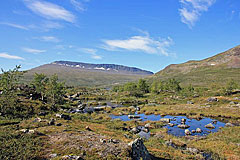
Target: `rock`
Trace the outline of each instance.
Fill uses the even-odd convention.
[[[29,129],[21,129],[20,131],[24,133],[28,133],[29,131]]]
[[[207,128],[212,129],[214,129],[216,127],[212,125],[214,124],[210,123],[204,126]]]
[[[187,101],[187,104],[195,104],[191,101]]]
[[[93,131],[92,130],[89,126],[86,126],[85,129],[89,131]]]
[[[61,118],[61,114],[56,113],[58,114],[54,115],[58,118]]]
[[[189,129],[186,129],[185,131],[185,135],[191,135],[192,134]]]
[[[166,123],[170,123],[170,119],[168,118],[163,118],[161,119],[160,120],[160,121]]]
[[[140,118],[140,116],[138,115],[128,115],[128,118],[131,119]]]
[[[106,140],[104,139],[100,139],[101,144],[102,143],[106,143]]]
[[[146,123],[144,127],[146,128],[150,128],[151,124],[149,123],[147,123],[147,125]]]
[[[238,104],[238,102],[231,101],[229,104],[232,105]]]
[[[217,124],[217,120],[213,120],[212,122],[213,124]]]
[[[197,128],[196,131],[196,133],[201,133],[203,131],[199,128]]]
[[[114,143],[115,144],[119,143],[119,141],[115,139],[111,139],[110,138],[109,143]]]
[[[186,129],[190,127],[191,126],[189,126],[185,124],[182,124],[178,125],[178,128]]]
[[[147,149],[144,144],[142,139],[141,138],[137,138],[139,139],[136,139],[130,143],[128,144],[131,148],[131,158],[134,160],[150,160],[152,159]]]
[[[62,124],[61,123],[57,123],[56,126],[62,126]]]
[[[83,159],[79,156],[71,155],[66,155],[61,158],[64,160],[81,160]]]
[[[136,127],[135,127],[130,131],[135,134],[141,131]]]
[[[186,148],[187,151],[192,153],[195,154],[199,153],[199,150],[195,148]]]
[[[51,125],[55,125],[55,119],[52,118],[49,122],[48,124]]]
[[[54,154],[50,154],[49,157],[50,158],[52,159],[53,158],[57,157],[57,154],[55,152]]]
[[[195,130],[190,131],[193,133],[194,133],[197,131]]]
[[[62,114],[61,117],[62,119],[67,120],[71,120],[71,116],[69,115]]]
[[[105,110],[106,107],[104,106],[100,107],[94,107],[94,111],[101,111]]]
[[[149,132],[149,129],[148,128],[144,128],[141,130],[147,133]]]
[[[225,126],[227,127],[231,127],[236,126],[234,124],[230,123],[226,123]]]
[[[38,116],[44,116],[48,114],[45,112],[40,112],[39,111]]]
[[[186,119],[182,118],[181,121],[182,124],[185,124],[186,123]]]
[[[42,121],[41,118],[37,117],[38,118],[35,118],[33,122],[41,122]]]
[[[35,133],[35,130],[30,130],[27,132],[31,134]]]
[[[218,102],[218,99],[215,97],[211,97],[206,100],[209,102]]]
[[[169,123],[167,124],[171,127],[174,127],[175,124],[171,123]]]

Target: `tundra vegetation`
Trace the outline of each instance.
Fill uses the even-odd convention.
[[[183,85],[177,79],[155,80],[141,79],[136,82],[129,82],[125,84],[112,87],[111,89],[78,87],[66,86],[64,82],[60,82],[57,75],[47,76],[43,74],[35,74],[34,78],[31,83],[23,84],[20,80],[24,72],[19,71],[20,66],[16,66],[13,70],[3,71],[0,77],[0,141],[0,159],[103,159],[132,159],[132,151],[127,144],[139,137],[134,131],[138,126],[146,126],[147,130],[150,130],[151,135],[149,139],[144,139],[144,144],[153,158],[172,159],[205,159],[210,156],[213,159],[240,159],[240,88],[239,81],[230,80],[223,85],[216,84],[203,87],[191,85]],[[113,120],[110,115],[129,115],[136,112],[148,115],[171,115],[175,116],[182,115],[195,119],[200,119],[206,117],[210,117],[229,124],[215,133],[211,133],[206,136],[190,136],[178,137],[168,134],[166,128],[164,128],[165,122],[157,121],[122,121],[118,119]],[[111,104],[117,104],[117,106],[111,107]]]

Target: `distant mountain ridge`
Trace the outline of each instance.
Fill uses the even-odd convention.
[[[48,76],[55,74],[59,75],[58,76],[60,81],[65,81],[67,85],[72,86],[76,86],[101,87],[105,86],[107,87],[118,84],[122,84],[128,82],[136,81],[142,78],[145,78],[153,74],[152,72],[140,69],[133,67],[129,67],[121,65],[109,64],[94,64],[77,62],[65,61],[56,61],[49,64],[45,64],[27,71],[24,75],[23,81],[27,83],[31,82],[33,78],[35,73],[42,73]]]
[[[130,67],[121,65],[111,64],[98,64],[84,63],[80,62],[62,61],[56,61],[50,64],[64,66],[68,67],[72,67],[80,69],[90,70],[111,72],[115,72],[121,74],[129,74],[146,75],[151,75],[155,73],[148,71],[144,70],[134,67]]]

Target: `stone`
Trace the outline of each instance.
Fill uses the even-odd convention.
[[[199,128],[197,128],[196,131],[196,133],[201,133],[203,131]]]
[[[195,104],[191,101],[187,101],[187,104]]]
[[[191,126],[189,126],[185,124],[180,124],[179,123],[178,128],[186,129],[190,127]]]
[[[161,119],[160,120],[160,121],[166,123],[170,123],[170,119],[168,118],[163,118]]]
[[[138,115],[128,115],[128,118],[131,119],[136,118],[140,118],[140,116]]]
[[[106,143],[106,140],[104,139],[100,139],[101,144],[102,143]]]
[[[49,157],[50,158],[52,159],[53,158],[57,157],[57,154],[55,152],[54,154],[50,154]]]
[[[144,144],[142,139],[140,138],[138,138],[136,139],[130,143],[128,144],[131,148],[131,158],[134,160],[150,160],[152,159],[151,156],[148,151]]]
[[[55,119],[52,118],[49,122],[48,124],[51,125],[55,125]]]
[[[182,118],[181,121],[182,124],[185,124],[186,123],[186,119],[184,118]]]
[[[93,131],[92,130],[89,126],[86,126],[85,129],[89,131]]]
[[[206,100],[209,102],[218,102],[218,99],[215,97],[211,97]]]
[[[135,134],[141,131],[136,127],[135,127],[130,131]]]
[[[196,133],[196,130],[193,130],[190,132],[195,133]]]
[[[213,120],[212,122],[213,124],[217,124],[217,120]]]
[[[192,153],[195,154],[199,153],[199,150],[195,148],[186,148],[187,151]]]
[[[71,116],[70,115],[62,114],[61,117],[62,119],[67,120],[71,120]]]
[[[210,123],[204,126],[207,128],[212,129],[214,129],[216,127],[212,125],[214,124]]]
[[[236,126],[234,124],[230,123],[226,123],[225,126],[227,127],[231,127]]]
[[[62,126],[62,123],[57,123],[56,126]]]
[[[73,155],[66,155],[61,158],[64,160],[81,160],[83,159],[79,156]]]
[[[167,124],[171,127],[174,127],[175,124],[171,123],[169,123]]]
[[[186,129],[185,131],[185,135],[191,135],[192,134],[189,129]]]
[[[20,131],[24,133],[28,133],[29,131],[29,129],[21,129]]]
[[[151,124],[149,123],[147,123],[147,125],[146,123],[144,127],[146,128],[150,128]]]
[[[41,118],[37,117],[38,118],[35,118],[33,122],[41,122],[42,121]]]

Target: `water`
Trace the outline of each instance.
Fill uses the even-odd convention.
[[[173,127],[171,127],[167,124],[166,126],[163,126],[168,129],[168,133],[177,136],[185,136],[185,129],[178,128],[177,125],[181,124],[181,120],[182,118],[186,119],[186,125],[191,126],[188,128],[190,131],[198,129],[199,127],[202,131],[202,133],[192,133],[192,135],[196,135],[201,136],[209,134],[211,132],[217,132],[219,129],[219,127],[224,127],[225,125],[225,123],[218,121],[216,121],[216,124],[212,124],[216,127],[213,129],[209,129],[204,126],[216,120],[209,118],[204,118],[200,120],[192,119],[190,119],[185,116],[172,116],[168,115],[163,117],[159,115],[152,115],[138,114],[134,114],[140,116],[140,119],[143,121],[158,121],[162,118],[167,118],[171,119],[170,123],[175,124]],[[129,121],[134,119],[128,119],[128,115],[124,115],[118,116],[111,115],[111,118],[114,119],[119,118],[123,121]]]

